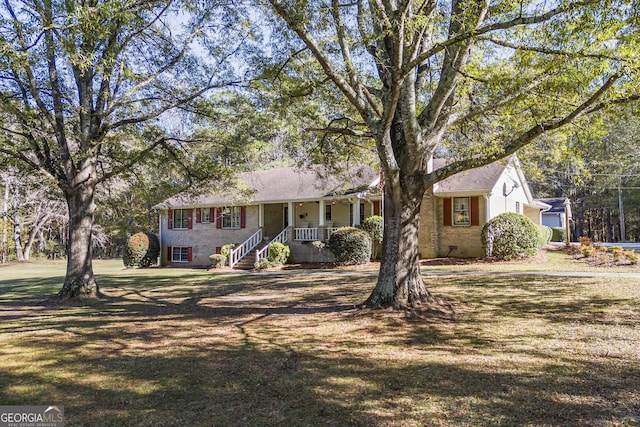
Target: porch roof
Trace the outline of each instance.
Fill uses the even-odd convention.
[[[377,174],[372,171],[356,174],[349,178],[350,182],[346,183],[335,177],[328,177],[322,178],[314,169],[302,170],[292,167],[283,167],[266,170],[247,172],[238,175],[238,187],[225,192],[191,196],[183,194],[172,197],[159,204],[155,208],[166,208],[176,206],[201,206],[232,205],[263,203],[275,203],[307,201],[348,197],[366,190],[377,179]],[[249,190],[248,195],[242,190]]]

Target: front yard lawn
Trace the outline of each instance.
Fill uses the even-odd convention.
[[[455,317],[417,318],[396,312],[360,310],[356,305],[365,300],[376,281],[371,273],[327,270],[237,274],[178,269],[123,270],[121,261],[96,261],[95,267],[102,290],[109,298],[74,306],[48,306],[41,299],[58,291],[65,270],[62,263],[27,264],[0,267],[0,403],[4,405],[65,405],[66,425],[107,426],[509,426],[640,426],[640,279],[575,278],[526,275],[495,275],[481,269],[470,273],[468,266],[432,267],[438,274],[424,276],[431,291],[456,307]],[[519,270],[518,264],[491,264],[491,270]],[[547,267],[564,261],[553,254]]]

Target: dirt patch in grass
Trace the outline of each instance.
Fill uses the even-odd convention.
[[[640,280],[451,274],[428,278],[428,286],[435,295],[455,305],[456,319],[430,315],[427,320],[400,312],[357,309],[371,291],[376,279],[367,274],[346,275],[325,271],[264,275],[213,274],[209,272],[165,269],[124,271],[114,269],[98,275],[104,292],[110,297],[84,306],[34,307],[30,302],[40,283],[48,293],[50,283],[23,273],[12,279],[0,278],[0,401],[9,406],[46,402],[65,405],[66,425],[145,426],[223,425],[246,426],[489,426],[632,426],[640,424]]]

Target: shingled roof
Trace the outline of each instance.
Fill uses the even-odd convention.
[[[564,197],[560,197],[558,198],[541,198],[536,200],[551,206],[548,210],[545,210],[545,213],[564,213],[566,205],[568,199]]]
[[[378,177],[378,172],[373,170],[350,177],[348,184],[335,177],[323,178],[313,169],[302,170],[292,167],[281,167],[272,169],[241,173],[238,177],[239,187],[225,193],[190,196],[184,194],[175,196],[156,206],[156,208],[164,208],[176,206],[210,206],[230,204],[263,203],[278,203],[292,201],[307,201],[345,197],[366,190]],[[434,194],[459,193],[482,193],[491,191],[506,168],[506,162],[500,162],[458,173],[438,183]],[[440,168],[446,164],[446,159],[434,159],[434,169]]]
[[[238,174],[238,188],[223,194],[209,194],[192,197],[184,194],[175,196],[158,205],[159,208],[175,206],[201,206],[249,203],[279,203],[293,200],[298,201],[313,200],[344,197],[367,189],[378,176],[372,171],[350,177],[350,183],[346,184],[334,177],[323,178],[313,169],[302,170],[292,167],[283,167],[266,170],[261,170]]]
[[[451,193],[474,192],[488,192],[492,190],[505,169],[506,165],[504,162],[498,161],[485,166],[461,172],[445,179],[438,183],[434,193]],[[447,159],[434,159],[434,169],[438,169],[446,165]]]

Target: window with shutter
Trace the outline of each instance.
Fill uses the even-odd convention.
[[[169,228],[178,229],[186,229],[190,228],[191,223],[190,218],[193,210],[187,209],[175,209],[172,214],[169,215],[170,220],[170,224]]]
[[[453,215],[452,219],[453,225],[471,225],[470,206],[470,197],[453,197]]]
[[[222,228],[227,229],[232,229],[241,228],[241,222],[242,214],[241,216],[242,208],[235,206],[233,207],[226,207],[222,209]]]
[[[479,198],[478,196],[474,196],[470,198],[470,208],[471,226],[478,226],[480,225],[479,216],[480,211],[479,208]]]
[[[169,251],[171,255],[170,260],[172,262],[184,262],[182,263],[190,262],[192,257],[192,247],[169,247]]]
[[[222,208],[217,208],[216,211],[216,228],[222,228],[222,212],[223,212]]]
[[[201,211],[201,222],[204,223],[210,223],[211,213],[212,209],[206,208],[202,208]]]
[[[473,196],[471,197],[465,197],[443,198],[443,222],[444,226],[476,226],[480,225],[479,216],[479,196]]]
[[[446,226],[451,226],[452,224],[452,198],[444,198],[443,201],[443,225]]]

